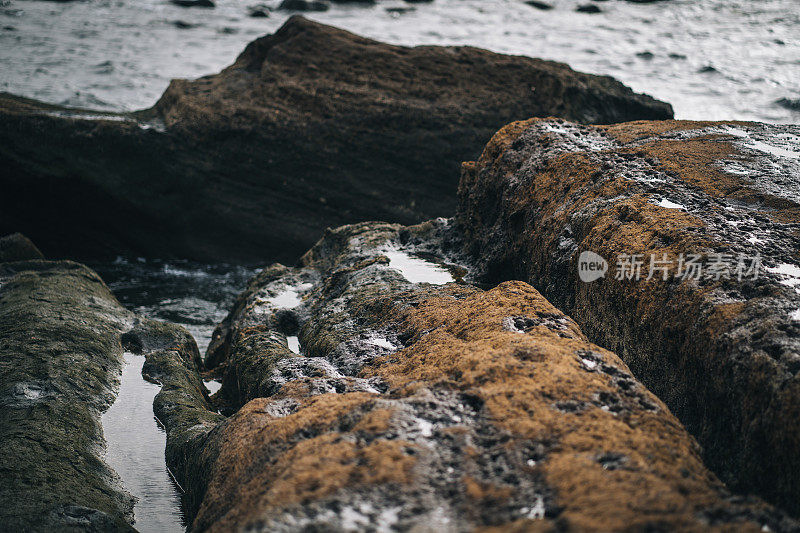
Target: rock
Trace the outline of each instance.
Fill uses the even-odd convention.
[[[644,51],[642,52],[636,53],[636,56],[642,59],[647,60],[651,60],[655,57],[653,53],[649,51]]]
[[[476,162],[463,165],[458,222],[484,281],[527,280],[560,309],[576,319],[592,342],[618,352],[638,377],[666,403],[704,447],[708,465],[737,492],[757,494],[795,513],[800,512],[800,457],[796,452],[800,437],[800,295],[795,289],[800,271],[800,195],[800,127],[733,122],[638,122],[591,128],[557,120],[533,120],[511,124],[499,131]],[[580,281],[579,255],[590,250],[608,261],[605,276],[590,283]],[[705,269],[699,281],[686,276],[690,254],[700,254],[693,262]],[[643,277],[654,267],[652,279],[635,281],[635,255],[641,255]],[[762,266],[749,271],[757,257]],[[685,263],[678,277],[681,253]]]
[[[447,221],[438,220],[410,228],[376,222],[333,229],[306,254],[296,269],[273,264],[252,281],[228,319],[232,342],[219,364],[256,387],[229,380],[222,387],[238,391],[233,416],[206,433],[204,444],[182,455],[203,480],[194,485],[191,531],[398,530],[471,530],[494,527],[504,530],[704,530],[708,528],[789,531],[798,524],[754,498],[733,497],[701,463],[698,446],[663,404],[640,384],[616,355],[588,342],[578,326],[524,282],[505,282],[487,292],[464,284],[412,283],[405,278],[432,268],[440,278],[436,265],[423,266],[405,253],[422,253],[436,264],[458,260]],[[299,334],[302,356],[289,351],[284,336]],[[404,274],[396,263],[415,266]]]
[[[312,0],[283,0],[278,9],[285,10],[307,12],[319,12],[326,11],[330,8],[330,4],[328,2]]]
[[[787,109],[795,111],[800,111],[800,98],[790,99],[792,98],[782,98],[774,102],[778,105]]]
[[[115,257],[120,254],[158,258],[178,257],[229,262],[270,258],[292,264],[328,227],[356,221],[384,219],[408,224],[454,212],[459,162],[474,158],[496,129],[509,121],[533,115],[565,117],[576,121],[606,123],[673,116],[670,106],[634,92],[611,78],[578,73],[563,64],[463,47],[396,47],[294,16],[275,33],[253,41],[232,65],[219,74],[192,81],[174,80],[156,106],[147,112],[105,116],[47,105],[6,95],[0,98],[0,232],[23,231],[51,254],[82,258]]]
[[[173,21],[173,24],[176,28],[181,29],[191,29],[196,27],[199,25],[179,20],[175,20],[177,21]]]
[[[171,3],[177,6],[188,8],[193,7],[210,8],[214,8],[216,5],[213,0],[170,0]]]
[[[584,5],[580,5],[576,8],[576,12],[591,14],[601,13],[602,12],[601,8],[595,5],[591,4]]]
[[[26,237],[20,233],[15,233],[0,237],[0,263],[6,262],[21,261],[40,259],[45,259],[40,250]]]
[[[0,470],[3,480],[0,484],[0,529],[7,531],[131,531],[133,500],[119,485],[119,478],[103,461],[103,440],[99,414],[113,402],[122,364],[120,334],[128,325],[130,317],[95,273],[77,263],[34,260],[0,265],[0,453]]]
[[[384,9],[387,12],[394,15],[401,15],[417,11],[415,7],[388,7]]]
[[[528,0],[524,2],[525,4],[540,10],[552,10],[553,6],[549,4],[535,0]]]
[[[270,18],[270,12],[268,8],[260,7],[256,7],[249,10],[248,16],[252,18]]]

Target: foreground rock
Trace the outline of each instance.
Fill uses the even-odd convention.
[[[571,314],[593,341],[618,352],[639,378],[665,402],[704,446],[706,462],[736,491],[758,494],[796,513],[800,512],[800,328],[800,233],[800,127],[744,123],[638,122],[605,127],[584,127],[555,120],[534,120],[507,125],[492,139],[478,162],[465,164],[460,189],[459,224],[486,280],[523,279],[530,282],[563,311]],[[609,261],[606,276],[588,283],[579,278],[579,255],[589,250]],[[636,281],[636,264],[642,277]]]
[[[252,41],[232,66],[217,74],[194,81],[174,80],[153,109],[128,116],[68,110],[6,95],[0,99],[0,232],[20,228],[38,243],[48,256],[93,257],[124,254],[233,261],[273,259],[291,263],[315,242],[325,228],[355,221],[380,219],[408,223],[453,213],[460,161],[475,158],[494,132],[509,121],[535,116],[559,116],[578,121],[596,123],[672,117],[670,106],[634,92],[611,78],[577,73],[562,64],[462,47],[397,48],[294,16],[277,33]]]
[[[129,326],[130,317],[94,272],[76,263],[40,261],[0,263],[0,451],[0,501],[0,531],[131,531],[133,500],[121,487],[117,476],[102,460],[103,440],[100,415],[113,401],[122,363],[120,333]]]
[[[700,461],[696,444],[661,402],[632,377],[626,366],[612,353],[589,343],[576,325],[524,282],[507,282],[487,292],[458,283],[440,284],[452,278],[446,271],[408,256],[406,251],[443,251],[443,221],[410,228],[375,223],[349,226],[330,232],[304,258],[302,267],[271,266],[255,278],[217,337],[228,339],[216,367],[225,377],[216,401],[236,414],[212,430],[205,429],[202,447],[186,446],[183,454],[195,476],[185,485],[197,503],[191,531],[402,530],[462,531],[485,527],[519,530],[705,530],[709,528],[785,531],[798,526],[758,500],[732,497]],[[299,335],[302,355],[292,352],[286,336]],[[437,285],[410,282],[406,277],[436,281]]]
[[[134,515],[134,496],[126,491],[119,476],[106,463],[106,446],[100,415],[113,404],[119,390],[124,350],[146,355],[143,376],[154,382],[160,376],[153,366],[181,369],[164,381],[154,406],[160,418],[175,428],[170,438],[184,444],[199,432],[193,426],[219,423],[223,418],[211,409],[207,392],[200,380],[201,359],[193,337],[181,327],[137,317],[124,309],[93,270],[71,261],[43,261],[37,248],[23,236],[16,234],[0,239],[0,251],[35,256],[29,260],[0,262],[0,455],[0,531],[60,531],[79,532],[134,531],[130,524],[142,517]],[[199,406],[198,413],[183,408],[177,417],[175,405],[190,402]],[[180,383],[180,394],[176,394],[175,382]]]

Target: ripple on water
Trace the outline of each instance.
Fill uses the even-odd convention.
[[[126,490],[138,499],[134,507],[135,527],[139,532],[179,532],[185,530],[185,519],[181,506],[181,493],[166,467],[165,458],[166,435],[153,414],[153,400],[161,387],[148,382],[140,375],[145,360],[144,356],[125,353],[120,391],[114,403],[102,416],[103,431],[107,444],[106,461],[119,475]]]

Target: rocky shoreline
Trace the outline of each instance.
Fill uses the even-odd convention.
[[[192,81],[175,80],[152,109],[125,115],[67,109],[0,94],[0,182],[0,234],[22,231],[50,256],[88,259],[124,256],[260,262],[265,257],[291,263],[317,240],[326,227],[367,220],[413,223],[455,213],[458,170],[461,161],[475,158],[494,132],[508,122],[531,116],[557,116],[582,122],[602,123],[672,117],[671,106],[634,92],[612,78],[582,74],[560,63],[497,54],[469,47],[402,47],[386,45],[296,16],[275,33],[252,42],[232,65],[218,74]]]
[[[462,47],[397,48],[294,16],[277,32],[252,42],[232,66],[215,76],[173,82],[155,108],[125,116],[69,110],[7,95],[0,97],[1,232],[24,231],[0,238],[0,464],[1,530],[35,531],[132,531],[134,499],[105,461],[101,414],[115,401],[125,351],[144,356],[141,376],[161,387],[151,408],[166,432],[165,466],[181,491],[189,531],[373,530],[378,531],[800,531],[800,292],[800,127],[751,123],[673,121],[670,107],[606,78],[576,73],[565,65]],[[267,261],[217,327],[204,357],[186,329],[124,309],[96,272],[76,262],[48,258],[129,254]],[[203,382],[211,378],[220,384],[212,395]]]

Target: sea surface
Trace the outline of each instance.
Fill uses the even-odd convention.
[[[310,18],[395,44],[467,44],[501,52],[533,56],[565,62],[577,70],[613,76],[635,89],[672,103],[678,119],[739,119],[781,123],[800,123],[800,0],[673,0],[644,4],[618,0],[543,0],[554,7],[543,11],[516,0],[440,0],[414,5],[398,0],[379,0],[375,6],[333,5],[329,12],[308,14]],[[35,0],[0,0],[0,89],[57,104],[106,110],[132,110],[152,106],[172,78],[192,78],[217,72],[231,63],[249,41],[276,30],[292,13],[275,10],[268,19],[248,16],[257,0],[218,0],[214,9],[177,7],[166,0],[78,0],[66,3]],[[603,12],[595,14],[577,13],[577,5],[597,5]],[[261,5],[276,8],[279,1],[268,1]],[[392,8],[411,9],[400,14]]]

